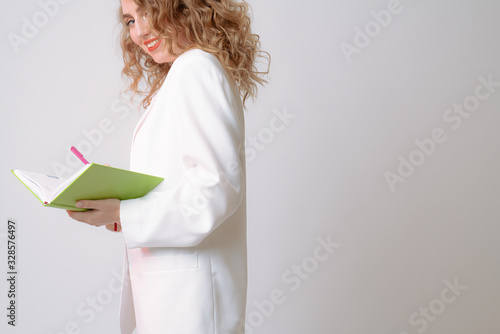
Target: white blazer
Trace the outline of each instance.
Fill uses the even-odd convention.
[[[175,60],[167,77],[135,129],[131,152],[131,170],[164,177],[164,181],[144,198],[121,201],[120,214],[123,234],[126,246],[121,300],[120,321],[122,334],[131,334],[136,326],[138,334],[230,334],[243,333],[247,282],[246,241],[246,199],[244,143],[244,117],[241,99],[237,90],[231,83],[223,67],[216,57],[197,48],[186,52]]]

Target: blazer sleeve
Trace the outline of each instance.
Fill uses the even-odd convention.
[[[173,108],[178,122],[178,134],[181,144],[179,157],[184,171],[183,176],[176,186],[170,189],[161,191],[154,190],[142,198],[121,201],[120,216],[124,238],[128,248],[151,247],[190,247],[198,244],[238,209],[244,197],[245,187],[244,159],[239,153],[244,141],[244,126],[240,96],[234,93],[221,64],[207,57],[184,60],[179,66],[169,96],[169,107]],[[169,168],[168,162],[161,168]]]

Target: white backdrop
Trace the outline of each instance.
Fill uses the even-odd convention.
[[[253,0],[254,30],[262,36],[263,47],[272,54],[270,81],[247,111],[249,283],[247,333],[438,334],[500,333],[499,189],[500,47],[498,41],[500,2],[493,0],[339,0],[314,2]],[[128,169],[130,137],[140,114],[119,99],[121,60],[116,37],[119,30],[116,19],[117,1],[24,0],[3,2],[1,53],[1,172],[0,279],[0,332],[29,334],[118,333],[119,281],[122,267],[123,243],[122,236],[71,221],[63,210],[44,208],[9,172],[17,168],[67,176],[81,165],[69,154],[69,146],[78,146],[89,160]],[[16,327],[8,325],[8,305],[7,219],[16,221]]]

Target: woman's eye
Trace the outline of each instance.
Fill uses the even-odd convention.
[[[126,25],[129,26],[131,26],[129,25],[135,23],[135,20],[130,20],[126,22]]]

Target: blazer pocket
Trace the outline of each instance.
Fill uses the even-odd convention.
[[[148,255],[143,257],[142,272],[157,272],[177,270],[198,269],[198,249],[194,248],[148,248]]]

